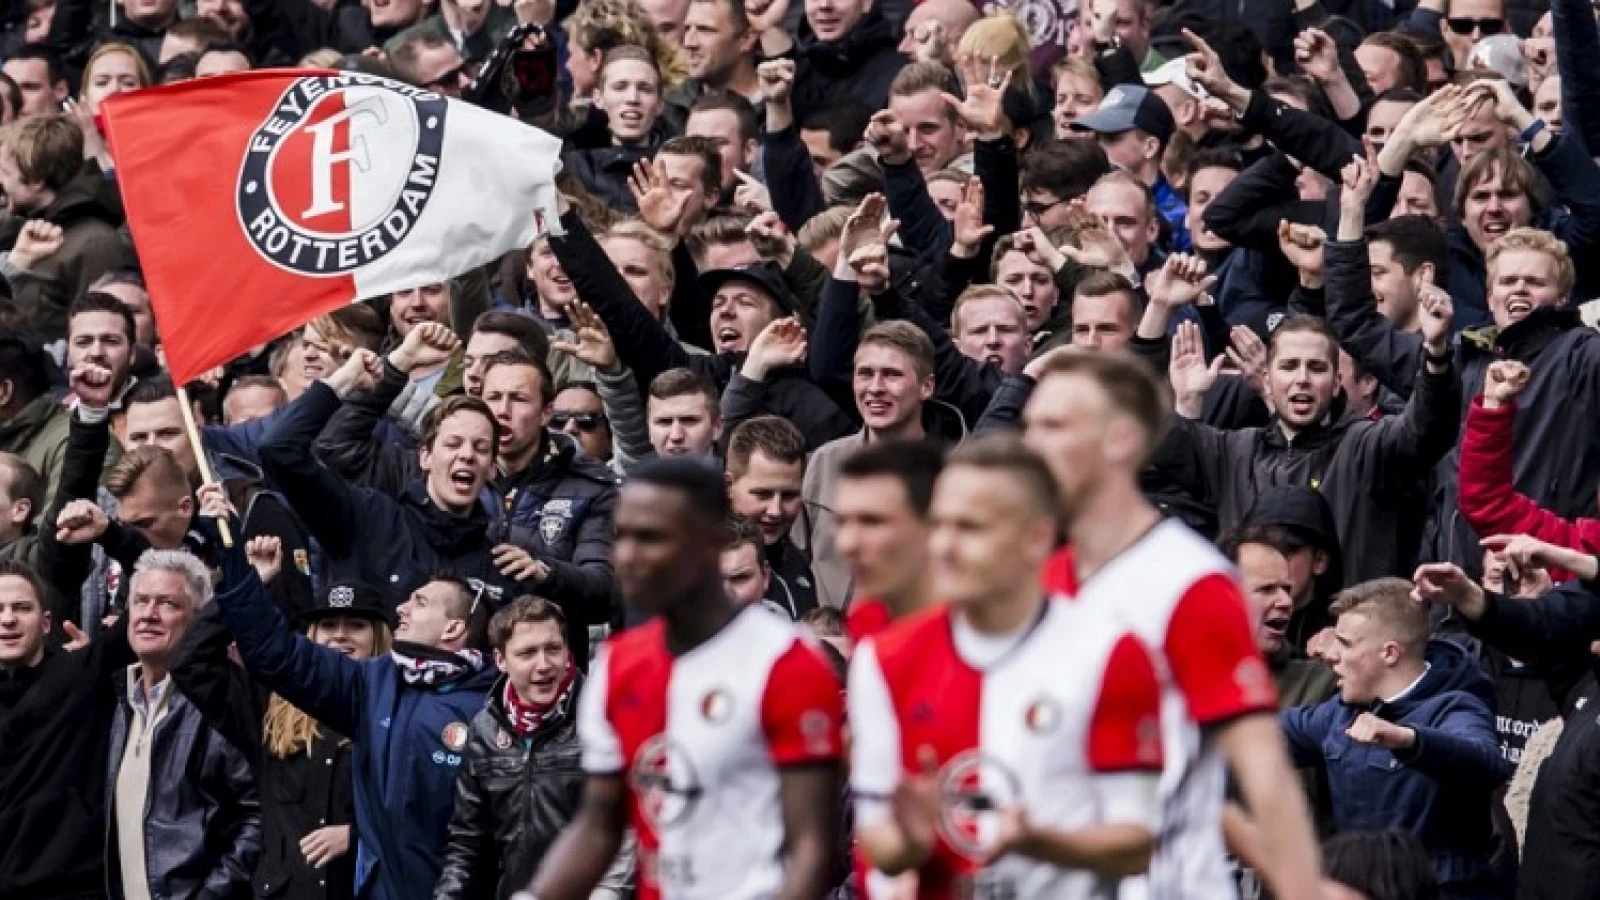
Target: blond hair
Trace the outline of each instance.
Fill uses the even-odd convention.
[[[979,284],[969,286],[958,297],[951,310],[951,329],[953,336],[959,337],[961,314],[964,307],[972,303],[988,300],[1002,300],[1014,307],[1018,318],[1026,331],[1026,312],[1021,302],[1008,289],[992,284]]]
[[[1051,84],[1054,89],[1059,90],[1061,80],[1066,77],[1075,77],[1093,84],[1103,97],[1104,88],[1101,78],[1091,61],[1081,57],[1069,56],[1060,60],[1051,69]]]
[[[138,78],[140,88],[146,88],[154,84],[154,76],[143,54],[135,47],[127,43],[111,41],[99,45],[89,57],[82,71],[80,98],[86,96],[95,66],[100,59],[115,53],[123,53],[132,59]]]
[[[583,0],[563,24],[570,41],[581,52],[606,51],[618,46],[631,44],[643,47],[654,57],[664,91],[688,79],[689,73],[686,55],[680,46],[662,37],[658,28],[634,0]]]
[[[987,60],[996,56],[1000,70],[1012,73],[1012,86],[1030,92],[1033,88],[1032,66],[1030,61],[1031,41],[1026,28],[1017,16],[1009,12],[1001,12],[986,16],[969,26],[962,36],[957,47],[957,59],[970,55],[983,62],[983,70],[987,72]]]
[[[1492,289],[1493,273],[1498,259],[1506,252],[1519,251],[1545,253],[1554,260],[1557,268],[1557,289],[1561,298],[1565,299],[1569,297],[1575,285],[1575,268],[1566,243],[1548,231],[1529,227],[1514,228],[1491,245],[1486,256],[1485,266]]]
[[[263,744],[268,753],[280,759],[286,759],[307,749],[321,732],[321,726],[312,717],[277,694],[272,694],[263,721]],[[389,653],[392,643],[390,630],[385,623],[374,622],[374,638],[373,657]],[[315,623],[306,630],[307,637],[313,637],[316,627]],[[340,744],[348,743],[350,739],[340,735]]]
[[[1398,578],[1379,578],[1358,584],[1336,594],[1328,610],[1335,621],[1343,615],[1353,613],[1363,615],[1378,625],[1380,639],[1394,641],[1402,646],[1409,656],[1421,658],[1431,634],[1431,624],[1427,606],[1412,599],[1413,584],[1410,580]]]
[[[802,225],[796,235],[797,242],[808,252],[814,254],[825,245],[842,237],[844,225],[855,208],[848,205],[837,205],[815,214]]]
[[[602,244],[608,240],[630,240],[635,241],[649,250],[658,275],[669,286],[675,285],[675,271],[671,258],[672,244],[660,233],[638,218],[623,218],[614,222],[600,233],[599,240]]]

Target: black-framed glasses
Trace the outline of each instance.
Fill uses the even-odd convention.
[[[1502,18],[1494,18],[1449,17],[1445,21],[1450,30],[1455,34],[1464,36],[1472,34],[1476,30],[1486,36],[1499,34],[1504,30],[1505,24]]]
[[[570,423],[576,425],[580,431],[590,432],[595,430],[608,420],[603,413],[589,412],[557,412],[552,415],[551,426],[559,430],[564,429]]]

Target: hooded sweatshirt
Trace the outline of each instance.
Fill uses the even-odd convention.
[[[1460,891],[1459,886],[1493,878],[1489,860],[1496,846],[1491,812],[1495,790],[1509,778],[1513,768],[1502,757],[1495,730],[1494,687],[1488,676],[1458,643],[1432,639],[1426,650],[1427,667],[1420,679],[1397,697],[1361,705],[1346,704],[1341,697],[1283,712],[1279,719],[1297,767],[1321,763],[1327,771],[1335,831],[1367,831],[1397,828],[1417,835],[1426,849],[1446,896],[1510,896],[1504,890]],[[1416,732],[1412,748],[1392,751],[1353,740],[1346,732],[1363,711]]]

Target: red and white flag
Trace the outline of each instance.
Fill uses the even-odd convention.
[[[173,378],[179,385],[338,306],[390,292],[447,280],[531,243],[542,228],[558,228],[556,177],[561,140],[513,119],[395,81],[357,73],[269,70],[203,79],[116,96],[101,108],[124,202]]]

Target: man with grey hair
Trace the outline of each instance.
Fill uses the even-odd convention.
[[[128,667],[112,726],[107,791],[111,819],[107,847],[107,873],[111,897],[138,900],[213,897],[247,891],[260,848],[260,815],[252,768],[246,755],[213,727],[198,705],[174,687],[172,672],[184,634],[214,593],[210,571],[186,550],[148,550],[139,557],[131,580],[127,609],[127,640],[137,661]]]

